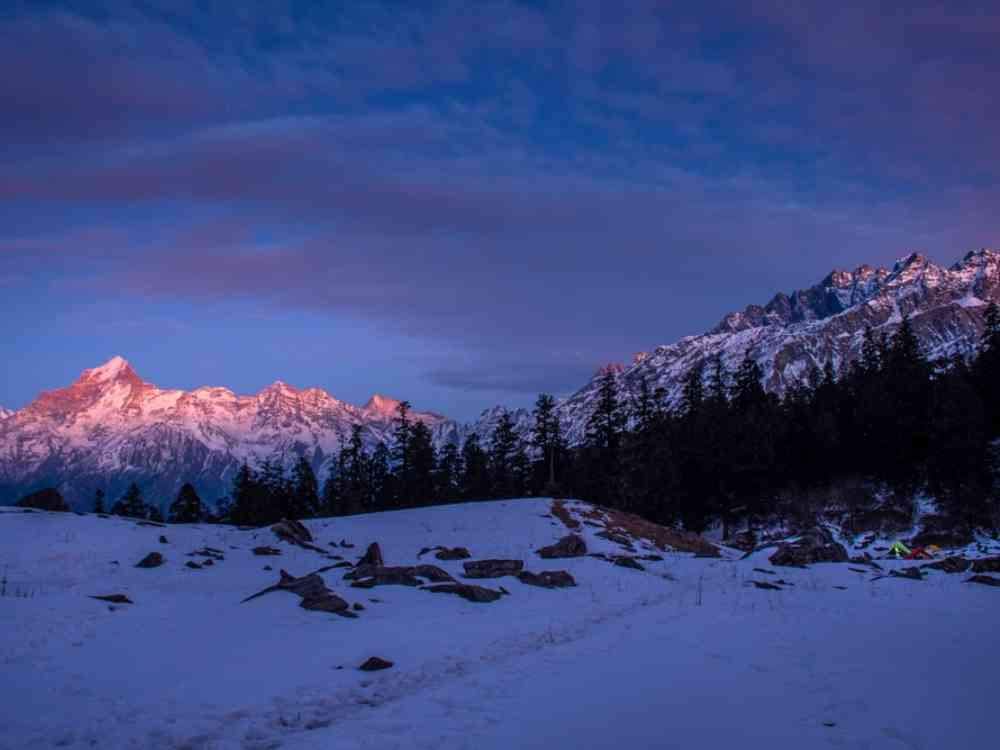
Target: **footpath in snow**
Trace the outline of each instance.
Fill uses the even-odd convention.
[[[637,571],[591,557],[543,560],[534,552],[568,533],[545,499],[465,504],[305,522],[324,555],[277,540],[273,532],[220,526],[142,526],[125,519],[4,509],[0,514],[0,573],[6,580],[0,615],[4,635],[0,651],[0,748],[490,748],[627,747],[966,748],[991,746],[991,698],[998,658],[995,628],[1000,619],[1000,589],[963,583],[968,576],[932,571],[921,581],[882,577],[845,563],[773,569],[766,552],[709,559],[637,545],[636,553],[662,555]],[[303,609],[293,593],[277,592],[240,605],[242,599],[277,581],[279,568],[300,576],[331,564],[333,554],[353,563],[377,540],[389,565],[435,564],[462,581],[462,561],[440,561],[418,551],[435,545],[468,547],[474,559],[513,558],[532,571],[567,570],[578,586],[551,590],[521,584],[515,577],[471,582],[511,592],[494,603],[476,603],[407,586],[352,588],[339,568],[320,574],[333,593],[363,607],[355,620]],[[592,553],[621,554],[621,547],[585,523],[577,529]],[[375,654],[395,662],[394,668],[369,674],[356,668]],[[205,546],[224,552],[210,567],[187,568]],[[166,559],[159,568],[139,569],[134,564],[154,550]],[[781,590],[759,590],[749,582],[782,578],[790,584]],[[90,595],[125,593],[135,604],[109,604]],[[281,550],[281,556],[256,556],[250,550],[264,544]],[[570,503],[580,521],[587,506]]]

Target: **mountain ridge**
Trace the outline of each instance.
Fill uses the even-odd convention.
[[[399,400],[376,393],[362,407],[341,401],[320,387],[297,388],[279,380],[251,395],[238,395],[224,386],[201,386],[189,391],[161,388],[143,380],[123,357],[115,356],[99,367],[86,369],[71,386],[43,392],[24,408],[5,415],[0,409],[0,499],[11,500],[41,486],[58,486],[71,503],[86,504],[98,486],[113,496],[135,479],[160,503],[167,503],[183,481],[192,481],[209,500],[223,496],[238,465],[274,457],[286,464],[306,456],[322,479],[355,425],[359,425],[367,448],[390,439]],[[630,365],[604,365],[585,386],[557,402],[556,409],[570,443],[582,442],[603,374],[612,372],[623,400],[634,400],[644,381],[651,389],[662,388],[669,403],[677,404],[685,375],[719,357],[729,373],[748,355],[761,364],[766,389],[779,394],[819,372],[829,361],[839,374],[858,356],[866,327],[891,335],[907,315],[926,353],[933,358],[972,353],[983,330],[983,314],[989,302],[1000,302],[1000,252],[985,250],[971,252],[946,269],[915,252],[898,260],[891,269],[863,265],[852,271],[834,270],[813,287],[775,295],[769,302],[727,314],[712,330],[637,354]],[[472,434],[487,442],[500,419],[508,413],[522,438],[531,430],[531,411],[498,405],[485,409],[477,419],[465,425],[434,412],[411,411],[411,417],[428,425],[437,448]]]

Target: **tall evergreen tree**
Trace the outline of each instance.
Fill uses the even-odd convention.
[[[290,499],[288,510],[289,517],[296,519],[315,517],[320,512],[321,504],[318,482],[310,462],[302,455],[296,462],[293,468],[289,491]]]
[[[103,489],[98,488],[95,493],[93,512],[96,514],[102,514],[106,513],[105,506],[105,493]]]
[[[466,499],[474,499],[479,500],[491,498],[494,494],[489,471],[489,459],[487,454],[482,448],[478,437],[474,432],[467,436],[462,449],[462,475],[460,484],[462,497]]]
[[[175,500],[168,509],[168,522],[173,523],[196,523],[202,520],[206,515],[202,502],[195,489],[190,483],[185,483],[181,488]]]
[[[136,483],[132,482],[120,500],[116,502],[112,509],[112,514],[127,517],[145,519],[147,515],[147,506],[144,500],[140,489]]]
[[[519,441],[514,428],[514,423],[509,412],[504,411],[499,420],[493,434],[490,447],[489,460],[489,471],[492,485],[495,495],[502,498],[515,497],[521,494],[516,457],[519,447]]]

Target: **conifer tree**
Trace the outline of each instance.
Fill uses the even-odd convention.
[[[509,412],[504,411],[499,420],[493,434],[490,446],[489,461],[489,470],[492,487],[496,496],[501,498],[514,497],[520,494],[519,479],[517,475],[516,456],[519,446],[519,441],[514,428],[514,424]]]
[[[293,468],[290,489],[289,517],[295,519],[314,517],[320,512],[321,501],[319,495],[319,485],[310,462],[302,455],[296,462]]]
[[[466,438],[462,450],[462,476],[460,485],[462,497],[466,499],[487,499],[493,496],[493,490],[490,479],[488,456],[481,446],[478,436],[474,433],[470,433]]]
[[[116,502],[112,510],[112,514],[135,518],[145,519],[147,515],[147,506],[143,498],[141,491],[136,483],[132,482],[120,500]]]
[[[173,523],[196,523],[204,519],[205,511],[202,502],[195,489],[190,483],[185,483],[180,489],[177,497],[168,510],[168,522]]]
[[[105,493],[103,489],[98,488],[95,493],[93,512],[96,514],[106,514],[105,505]]]

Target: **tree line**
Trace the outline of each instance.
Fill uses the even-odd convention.
[[[510,414],[503,413],[488,440],[470,433],[461,445],[449,443],[437,451],[428,425],[411,417],[409,402],[399,404],[390,441],[366,448],[361,427],[355,425],[321,484],[308,460],[300,457],[288,473],[277,460],[239,467],[231,492],[212,517],[188,484],[168,512],[168,519],[219,520],[257,526],[288,517],[335,516],[470,500],[567,495],[626,510],[661,523],[678,523],[698,532],[721,520],[725,532],[741,523],[809,512],[807,499],[858,486],[879,490],[889,503],[906,510],[921,491],[936,498],[942,510],[963,526],[996,528],[1000,519],[998,496],[1000,416],[1000,313],[993,303],[986,312],[984,332],[976,355],[932,362],[924,355],[908,318],[893,337],[866,329],[861,355],[837,376],[831,361],[779,396],[764,390],[761,367],[749,356],[731,373],[719,356],[687,374],[679,402],[669,403],[666,392],[640,384],[636,397],[622,397],[614,371],[604,373],[581,445],[568,446],[552,395],[541,394],[534,405],[531,428],[523,440]],[[115,507],[127,515],[149,515],[134,484]]]

